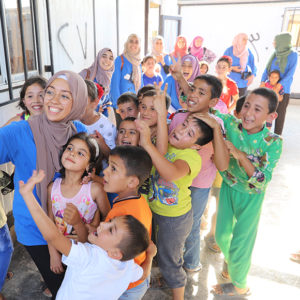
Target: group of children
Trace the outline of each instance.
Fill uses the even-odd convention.
[[[217,171],[221,174],[223,181],[220,193],[216,229],[216,241],[224,255],[224,273],[231,283],[215,285],[212,292],[218,295],[248,295],[247,279],[265,190],[282,150],[282,139],[269,131],[265,123],[271,123],[276,117],[278,98],[273,90],[262,87],[254,90],[245,97],[237,118],[229,113],[223,114],[218,110],[223,100],[229,112],[234,111],[238,93],[235,85],[226,75],[230,70],[231,62],[229,57],[221,57],[217,64],[218,78],[209,74],[200,75],[198,59],[188,55],[181,61],[180,56],[170,67],[171,76],[165,82],[161,90],[159,76],[153,85],[146,85],[136,93],[129,92],[122,94],[117,101],[117,112],[121,119],[117,126],[96,110],[99,100],[97,86],[91,81],[85,80],[88,99],[84,114],[81,114],[78,126],[82,126],[86,132],[71,136],[61,150],[59,161],[62,169],[48,186],[47,213],[35,199],[34,193],[35,185],[43,182],[45,175],[41,169],[33,173],[26,183],[20,181],[19,190],[39,230],[48,244],[51,272],[62,275],[62,283],[57,294],[57,289],[49,286],[53,296],[59,299],[97,299],[141,299],[149,287],[152,260],[157,251],[157,262],[162,276],[168,287],[172,289],[173,299],[183,299],[188,273],[201,270],[200,255],[200,223]],[[41,106],[44,87],[40,78],[32,78],[19,102],[25,105],[25,115],[42,114]],[[52,85],[46,87],[45,96],[54,100],[58,95]],[[60,113],[60,108],[48,106],[48,120]],[[155,69],[154,57],[145,57],[144,65],[151,70]],[[171,86],[184,97],[176,102],[169,91]],[[61,91],[61,104],[67,107],[70,95]],[[270,73],[270,83],[266,83],[266,87],[274,87],[276,83]],[[153,77],[146,69],[144,74],[146,79]],[[175,113],[168,119],[170,105]],[[186,110],[179,109],[183,102]],[[34,100],[26,102],[30,96]]]

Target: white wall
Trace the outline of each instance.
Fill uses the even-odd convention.
[[[241,32],[246,32],[251,39],[251,34],[256,38],[258,33],[261,38],[257,41],[253,42],[259,55],[257,55],[251,43],[249,43],[249,49],[253,52],[258,70],[256,79],[250,87],[254,88],[258,86],[267,62],[274,49],[272,45],[275,35],[281,32],[281,29],[285,7],[299,6],[299,2],[291,2],[287,4],[281,3],[246,5],[214,5],[192,6],[183,6],[181,12],[183,18],[182,27],[182,34],[188,38],[188,45],[197,34],[204,38],[204,46],[214,51],[218,57],[222,56],[225,49],[232,45],[233,36]],[[296,93],[300,93],[300,63],[299,61],[292,87],[292,92]],[[214,74],[214,63],[210,67],[210,73]]]

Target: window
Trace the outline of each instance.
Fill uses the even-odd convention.
[[[292,46],[295,47],[297,51],[300,51],[300,7],[296,8],[286,8],[285,10],[283,22],[282,30],[290,32],[292,35]]]

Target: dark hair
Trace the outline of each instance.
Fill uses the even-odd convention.
[[[222,82],[215,76],[207,74],[203,74],[203,75],[198,76],[193,80],[204,80],[211,88],[211,99],[216,98],[220,98],[223,89]]]
[[[140,99],[143,99],[145,97],[154,97],[156,95],[156,91],[153,89],[149,90],[147,92],[143,93],[141,97],[143,97]],[[168,109],[170,105],[171,101],[171,99],[169,95],[167,93],[165,98],[166,104],[166,108]]]
[[[138,109],[138,104],[139,104],[137,95],[135,93],[131,92],[126,92],[124,93],[119,97],[117,101],[117,105],[124,104],[124,103],[133,102],[136,106]]]
[[[197,125],[201,132],[201,137],[199,137],[195,144],[201,145],[201,146],[205,145],[211,141],[213,140],[213,129],[203,121],[199,119],[194,117],[194,121],[195,120]]]
[[[273,70],[269,72],[268,76],[269,76],[274,73],[275,75],[276,73],[279,77],[279,78],[278,82],[281,78],[280,71],[278,70]]]
[[[143,224],[134,217],[130,215],[125,215],[121,217],[123,218],[128,230],[128,234],[125,235],[117,247],[119,248],[123,255],[121,261],[126,261],[134,258],[147,249],[149,245],[150,241],[149,234],[147,230]]]
[[[236,103],[236,107],[235,109],[236,113],[240,113],[241,110],[246,98],[245,94],[244,96],[240,97],[237,101]]]
[[[85,132],[81,132],[76,134],[69,138],[69,139],[65,145],[64,144],[61,154],[60,159],[60,161],[63,154],[67,147],[73,140],[77,139],[81,140],[85,142],[89,150],[90,154],[89,164],[89,168],[88,172],[91,172],[95,167],[95,173],[98,174],[101,172],[102,168],[102,160],[103,156],[100,149],[99,144],[98,147],[99,154],[97,157],[96,154],[97,150],[95,146],[95,142],[97,143],[95,139],[90,136],[86,133]],[[60,173],[63,179],[65,176],[65,169],[63,165],[60,171]],[[89,174],[85,171],[82,176],[83,179],[83,177],[88,175]]]
[[[259,95],[263,97],[268,101],[268,105],[269,113],[272,113],[276,111],[278,104],[278,98],[275,92],[271,89],[266,88],[264,87],[260,87],[262,88],[257,88],[250,92],[247,97],[251,94],[254,94]]]
[[[137,119],[134,117],[126,117],[125,119],[121,120],[120,124],[119,122],[118,128],[119,130],[121,123],[123,123],[125,121],[129,121],[133,122]]]
[[[209,64],[205,61],[200,61],[199,64],[200,69],[203,65],[205,65],[207,69],[207,73],[209,69]]]
[[[143,64],[147,62],[147,60],[152,59],[155,61],[156,64],[156,60],[155,57],[151,55],[148,55],[144,57],[142,62]]]
[[[126,176],[136,176],[139,180],[139,185],[138,187],[142,185],[147,178],[149,177],[152,166],[152,161],[150,156],[143,148],[136,146],[118,146],[111,150],[110,155],[114,155],[120,157],[124,163],[126,170]]]
[[[97,98],[98,100],[98,92],[97,87],[93,81],[85,79],[86,87],[87,85],[88,97],[89,97],[91,102],[94,102]]]
[[[140,97],[143,97],[143,94],[146,92],[150,90],[155,90],[155,89],[154,85],[148,84],[150,85],[147,85],[143,87],[140,89],[139,90],[137,94],[137,98],[140,99]]]
[[[24,98],[28,87],[34,84],[39,84],[44,90],[48,81],[43,77],[39,76],[35,76],[26,80],[22,87],[20,91],[20,99],[18,104],[17,107],[19,107],[24,110],[26,114],[30,114],[29,110],[27,108],[24,103]]]
[[[232,65],[232,58],[229,56],[223,55],[225,56],[220,57],[218,61],[217,62],[217,63],[222,62],[222,61],[227,63],[229,67],[229,69]]]

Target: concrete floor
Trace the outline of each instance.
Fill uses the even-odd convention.
[[[268,187],[261,218],[259,230],[252,260],[252,264],[248,280],[253,294],[247,298],[253,300],[293,300],[300,299],[300,265],[289,261],[289,253],[300,248],[299,230],[300,226],[299,214],[300,210],[300,204],[297,186],[299,182],[297,175],[300,169],[300,100],[292,100],[288,108],[287,118],[283,136],[284,140],[283,153],[280,161],[274,172],[272,180]],[[48,299],[41,294],[42,288],[41,278],[30,258],[22,246],[16,245],[10,268],[14,273],[13,279],[5,283],[3,292],[8,300],[34,299]],[[217,282],[223,282],[219,275],[223,262],[222,255],[215,254],[206,249],[205,242],[202,242],[201,261],[203,265],[203,270],[197,274],[189,277],[185,295],[185,299],[197,299],[201,300],[212,299],[226,299],[220,297],[216,298],[210,292],[211,286]],[[171,299],[170,290],[156,290],[150,288],[143,299],[148,300],[157,299],[164,300]],[[153,273],[158,272],[157,268],[153,268]]]

